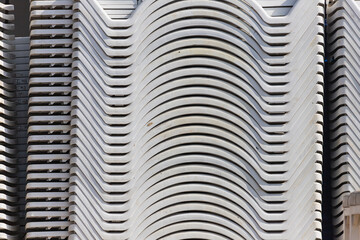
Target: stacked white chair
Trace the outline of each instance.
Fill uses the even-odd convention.
[[[56,239],[65,239],[68,235],[68,216],[70,140],[71,82],[72,26],[72,0],[32,0],[30,4],[30,49],[29,111],[28,164],[27,174],[26,217],[26,239],[37,239],[41,238]]]
[[[359,25],[360,17],[360,1],[350,0],[329,1],[327,12],[328,12],[328,36],[329,68],[330,102],[331,138],[332,175],[333,193],[333,212],[334,236],[338,239],[342,239],[343,235],[343,208],[342,204],[344,196],[351,192],[360,190],[360,119],[359,115],[360,83],[360,66],[359,62],[360,54],[360,29]]]
[[[70,192],[70,239],[321,239],[321,189],[322,139],[324,0],[301,1],[269,1],[243,0],[145,0],[131,13],[113,16],[104,6],[104,0],[74,0],[72,110]],[[275,11],[286,2],[293,2],[283,11]]]
[[[16,37],[14,43],[14,72],[13,76],[16,89],[15,96],[16,108],[15,106],[16,114],[16,149],[17,171],[18,198],[19,232],[19,239],[23,239],[25,234],[25,205],[26,189],[27,151],[27,134],[28,126],[27,128],[28,118],[28,90],[29,68],[29,37]]]
[[[14,9],[13,5],[0,3],[0,66],[1,64],[0,73],[0,158],[0,239],[17,239],[18,236],[17,193],[15,146],[16,142],[15,137],[16,132],[15,127],[15,114],[13,74],[13,43],[14,37],[13,33],[14,29]]]

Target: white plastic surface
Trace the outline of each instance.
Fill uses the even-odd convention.
[[[144,0],[126,19],[116,19],[104,9],[104,1],[92,0],[76,0],[74,4],[72,110],[70,192],[70,239],[179,239],[194,238],[217,239],[321,239],[321,189],[323,85],[324,1],[296,1],[287,10],[272,16],[255,0],[242,1],[232,0],[212,1]],[[279,7],[285,1],[272,1],[271,7]]]

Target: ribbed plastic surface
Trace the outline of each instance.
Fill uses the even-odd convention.
[[[360,10],[358,1],[350,0],[339,0],[328,5],[328,30],[329,64],[329,75],[331,103],[331,112],[329,112],[331,119],[331,129],[333,185],[334,233],[336,239],[342,239],[343,233],[343,208],[342,203],[344,195],[354,191],[360,191],[360,154],[359,141],[360,131],[359,103],[360,95],[360,67],[359,63],[360,53],[359,41],[360,37],[359,32]]]
[[[68,234],[67,228],[69,224],[68,219],[69,176],[70,142],[71,81],[72,27],[72,0],[32,0],[30,6],[31,10],[30,35],[31,36],[29,98],[29,126],[28,151],[26,220],[26,239],[51,238],[66,238]]]
[[[70,239],[317,239],[321,239],[321,188],[323,85],[324,1],[295,1],[289,11],[273,17],[254,0],[242,1],[232,0],[210,1],[144,0],[127,19],[113,19],[97,0],[75,0],[74,5],[72,108],[70,202]],[[272,7],[280,6],[285,1],[273,1]]]

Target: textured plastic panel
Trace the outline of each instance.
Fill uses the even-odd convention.
[[[70,202],[70,239],[321,239],[321,189],[323,89],[324,1],[294,1],[281,16],[272,16],[256,1],[223,0],[219,1],[199,0],[145,0],[125,19],[114,19],[97,0],[75,0],[74,7],[73,61]],[[287,1],[273,1],[272,8]]]
[[[30,39],[27,37],[16,37],[14,43],[14,75],[13,75],[16,88],[15,98],[16,106],[16,157],[17,161],[18,191],[17,193],[18,197],[18,204],[19,226],[20,226],[19,233],[19,239],[23,239],[25,234],[25,209],[26,201],[25,203],[26,192],[25,190],[26,186],[27,152],[28,109],[28,93],[29,71],[29,65]]]

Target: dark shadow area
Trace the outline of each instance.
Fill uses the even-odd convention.
[[[30,1],[28,0],[7,0],[12,4],[14,4],[15,8],[15,36],[18,37],[24,37],[29,36],[29,18],[30,16],[29,11],[29,7]]]

